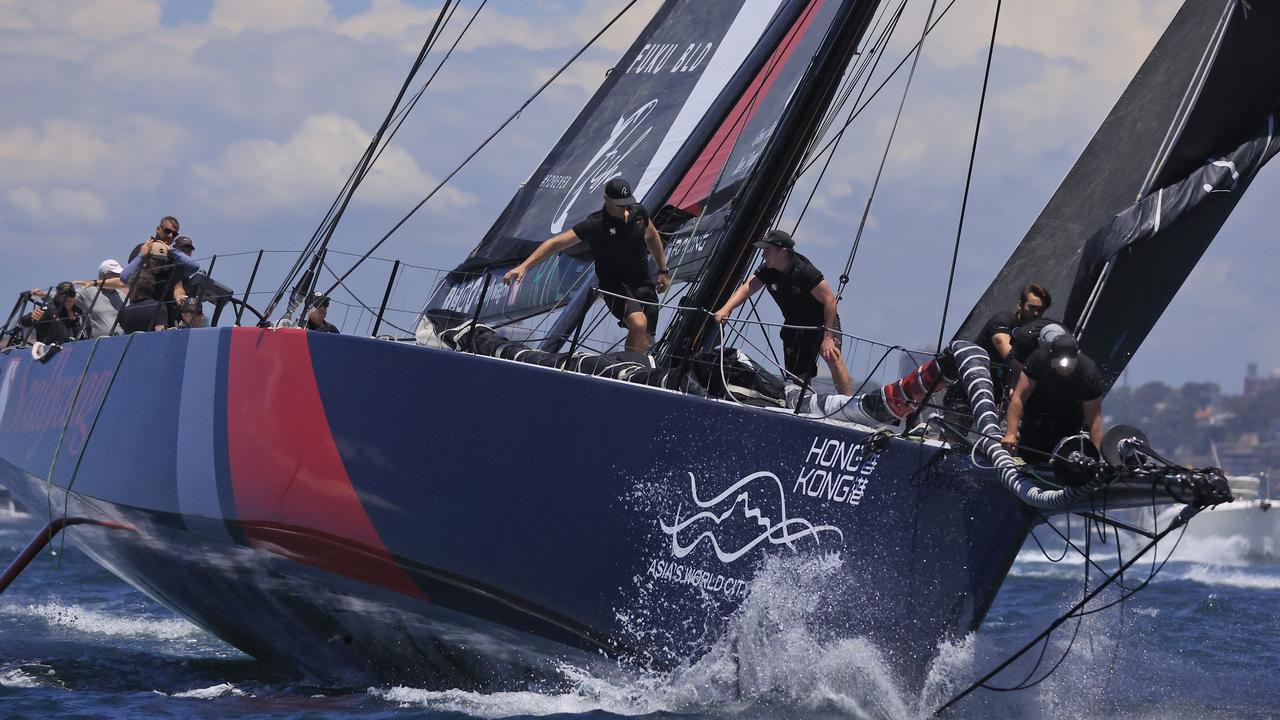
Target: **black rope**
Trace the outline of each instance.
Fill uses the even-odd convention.
[[[917,45],[900,103],[879,167],[865,206],[844,270],[841,275],[839,289],[836,294],[839,301],[848,282],[850,272],[858,250],[870,211],[904,107],[920,57],[923,52],[924,40],[928,34],[937,0],[931,0],[930,8],[922,32],[920,41]]]
[[[434,23],[386,116],[360,158],[344,186],[330,207],[308,243],[268,305],[264,314],[269,317],[283,297],[293,279],[305,264],[308,256],[324,251],[354,194],[372,166],[375,154],[384,136],[394,119],[405,95],[437,39],[454,0],[445,0]]]
[[[868,68],[862,88],[850,109],[850,114],[843,126],[837,133],[832,143],[823,148],[819,155],[825,154],[826,158],[810,192],[794,224],[792,234],[796,233],[820,186],[830,165],[834,159],[837,149],[854,114],[857,110],[875,72],[900,19],[907,1],[903,0],[879,36],[871,51],[871,61],[863,64],[860,68]],[[796,173],[798,179],[812,165],[807,165]],[[841,103],[841,107],[847,101],[847,97]]]
[[[614,17],[581,48],[577,51],[521,104],[519,108],[509,116],[456,167],[443,179],[348,269],[339,277],[338,282],[344,280],[409,220],[424,205],[449,182],[500,133],[512,122],[521,115],[528,106],[627,12],[639,1],[631,0]],[[336,288],[337,282],[325,294]]]
[[[982,87],[968,166],[953,253],[939,331],[937,346],[939,352],[941,352],[952,293],[961,240],[974,167],[981,124],[990,75],[1002,0],[997,0]]]

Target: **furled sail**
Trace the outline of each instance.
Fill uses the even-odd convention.
[[[591,262],[585,248],[556,257],[533,269],[522,283],[509,289],[494,285],[494,280],[533,251],[537,245],[600,207],[603,183],[619,174],[632,180],[636,198],[651,210],[662,204],[683,172],[704,145],[798,15],[809,4],[800,0],[680,0],[663,5],[544,161],[512,199],[502,215],[470,255],[440,286],[426,307],[472,314],[487,282],[494,290],[486,295],[480,318],[495,325],[534,315],[564,304],[573,289],[590,279]]]
[[[1055,194],[968,317],[956,337],[970,338],[993,312],[1013,309],[1020,286],[1036,281],[1048,287],[1065,322],[1081,331],[1082,349],[1096,360],[1108,383],[1117,378],[1230,213],[1257,170],[1275,151],[1266,127],[1280,99],[1280,5],[1237,0],[1187,0]]]

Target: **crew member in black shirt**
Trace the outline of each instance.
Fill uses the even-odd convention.
[[[631,185],[619,176],[605,184],[603,209],[593,213],[570,229],[554,236],[543,243],[524,261],[503,276],[504,283],[521,282],[528,270],[556,253],[583,242],[589,246],[593,254],[599,289],[610,311],[627,330],[626,350],[642,354],[648,350],[652,333],[656,331],[658,294],[669,286],[668,269],[660,235],[632,194]],[[649,274],[645,248],[656,260],[658,271],[656,286]]]
[[[1080,351],[1074,336],[1063,331],[1047,347],[1038,349],[1029,356],[1011,400],[1007,416],[1007,431],[1002,441],[1009,449],[1018,446],[1023,457],[1029,461],[1042,462],[1049,460],[1053,449],[1063,438],[1080,433],[1084,429],[1095,446],[1100,448],[1102,439],[1101,406],[1105,388],[1094,362]]]
[[[319,332],[334,333],[340,332],[336,326],[327,321],[327,311],[331,300],[321,292],[313,293],[312,301],[308,304],[310,308],[305,325],[305,329]]]
[[[991,362],[992,377],[998,404],[1002,404],[1009,389],[1017,384],[1017,376],[1027,355],[1022,352],[1015,352],[1014,341],[1015,329],[1037,322],[1052,303],[1050,293],[1038,283],[1031,283],[1022,289],[1015,312],[998,312],[991,316],[973,341],[987,352]],[[1026,349],[1027,353],[1034,350],[1037,331],[1025,335],[1031,340]]]
[[[75,304],[76,294],[75,284],[68,282],[61,282],[57,286],[53,297],[47,306],[37,307],[30,313],[21,317],[18,322],[20,326],[33,328],[37,341],[47,344],[59,344],[78,339],[84,330],[84,319]],[[32,295],[43,295],[44,291],[33,290]]]
[[[802,383],[808,383],[817,372],[816,358],[821,355],[828,364],[837,393],[850,396],[853,391],[851,379],[841,357],[840,327],[835,295],[822,275],[806,257],[794,251],[794,239],[783,230],[772,230],[753,245],[762,250],[764,262],[750,279],[738,288],[714,315],[717,322],[723,324],[731,312],[762,288],[766,288],[781,310],[786,326],[780,332],[784,350],[784,364],[786,372]]]

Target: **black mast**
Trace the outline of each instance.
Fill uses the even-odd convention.
[[[779,122],[779,129],[770,140],[740,196],[735,200],[726,240],[720,244],[708,261],[706,271],[681,303],[684,307],[674,319],[664,339],[663,357],[669,360],[681,360],[708,343],[711,318],[708,312],[722,305],[743,278],[752,255],[752,242],[766,231],[779,211],[782,201],[808,146],[816,135],[826,110],[834,98],[846,67],[853,57],[880,0],[845,0]]]

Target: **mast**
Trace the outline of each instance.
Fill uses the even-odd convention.
[[[778,212],[785,193],[836,92],[846,67],[854,56],[878,5],[878,0],[844,0],[778,123],[778,127],[762,153],[744,187],[733,203],[725,238],[713,252],[702,275],[691,290],[663,340],[662,354],[666,360],[683,360],[710,340],[710,311],[722,304],[742,280],[752,255],[752,242],[766,231]],[[812,0],[807,11],[816,13],[824,0]]]

